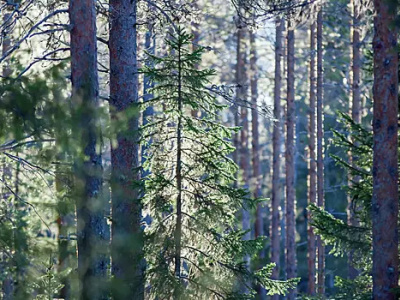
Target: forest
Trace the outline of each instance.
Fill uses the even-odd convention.
[[[283,300],[392,300],[400,298],[399,273],[399,141],[399,53],[400,13],[399,0],[0,0],[0,299],[7,300],[89,300]]]

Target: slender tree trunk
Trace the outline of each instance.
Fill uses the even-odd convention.
[[[58,230],[58,272],[60,273],[70,267],[69,260],[71,254],[68,236],[70,230],[73,228],[74,212],[70,205],[69,200],[71,202],[69,190],[70,174],[67,173],[71,171],[66,169],[60,164],[56,166],[55,185],[58,198],[57,203],[57,208],[58,216],[57,220]],[[59,297],[63,299],[70,299],[71,295],[69,278],[63,278],[62,283],[64,285],[59,294]],[[66,157],[64,156],[60,156],[60,161]]]
[[[309,200],[309,204],[316,204],[317,170],[315,149],[316,147],[316,139],[315,135],[316,127],[315,121],[316,113],[316,82],[317,78],[316,69],[316,58],[315,54],[316,46],[316,25],[314,21],[310,27],[310,50],[311,54],[310,63],[310,99],[309,122]],[[315,295],[316,289],[316,238],[312,226],[308,225],[308,294],[312,296]],[[310,214],[308,211],[308,223],[310,220]]]
[[[323,121],[323,69],[322,34],[322,9],[318,12],[317,21],[317,200],[317,205],[324,208],[324,165],[323,148],[324,144]],[[317,238],[317,245],[318,251],[317,255],[318,273],[317,287],[319,295],[324,295],[325,289],[325,250],[320,235]]]
[[[76,165],[77,211],[78,226],[77,230],[78,240],[78,272],[80,283],[80,299],[107,299],[106,278],[109,261],[107,252],[109,240],[109,229],[107,225],[102,197],[102,162],[101,155],[96,149],[99,143],[99,126],[96,119],[96,110],[98,106],[98,85],[96,31],[96,19],[95,2],[91,0],[69,0],[69,14],[71,26],[70,37],[71,59],[72,96],[74,106],[80,122],[79,126],[81,142],[84,154],[87,158],[77,159]]]
[[[155,55],[156,38],[155,36],[153,26],[155,25],[149,23],[145,37],[145,50],[149,52],[150,54]],[[154,84],[149,80],[149,76],[145,74],[143,80],[143,102],[147,102],[153,98],[153,96],[149,90],[154,87]],[[154,109],[152,105],[149,105],[144,111],[142,115],[142,125],[146,125],[148,122],[147,118],[152,116],[154,113]],[[146,149],[148,148],[143,144],[141,151],[141,160],[142,166],[145,161]],[[149,172],[142,170],[142,177],[145,177]],[[151,64],[148,59],[145,63],[147,67],[151,67]],[[154,8],[149,4],[148,6],[149,12]]]
[[[182,190],[182,127],[182,118],[181,116],[183,112],[182,93],[182,85],[181,87],[182,79],[181,45],[179,45],[178,54],[178,78],[179,82],[178,93],[178,109],[179,113],[177,125],[177,140],[176,138],[177,146],[176,169],[176,188],[178,192],[176,203],[176,226],[174,235],[175,249],[175,276],[178,281],[182,280],[181,279],[181,250],[182,228],[182,203],[183,199]],[[176,300],[180,299],[181,294],[179,289],[174,289],[174,299]]]
[[[111,184],[112,198],[112,271],[114,278],[112,291],[114,299],[144,299],[144,277],[143,238],[140,226],[141,218],[141,208],[138,189],[133,186],[132,182],[137,181],[140,175],[138,170],[139,162],[138,125],[139,113],[138,111],[127,120],[127,128],[119,131],[117,135],[118,147],[111,149],[112,173],[112,180]],[[137,35],[136,20],[137,4],[135,0],[110,0],[110,21],[111,27],[109,40],[110,56],[110,107],[112,119],[116,121],[121,113],[131,114],[138,101],[137,45]]]
[[[251,92],[252,122],[252,175],[254,183],[254,197],[256,198],[261,197],[261,184],[260,177],[261,175],[259,151],[259,134],[258,129],[259,125],[258,116],[257,102],[258,94],[257,86],[258,82],[257,73],[257,61],[255,39],[255,33],[250,31],[250,44],[251,42],[250,63],[251,74],[250,81]],[[262,216],[263,204],[258,204],[256,211],[255,234],[256,237],[263,236],[263,214]]]
[[[277,18],[275,23],[276,29],[275,54],[275,66],[274,89],[274,116],[275,120],[273,128],[273,176],[272,180],[271,219],[271,262],[276,264],[272,274],[272,279],[279,279],[280,253],[280,232],[279,228],[280,224],[280,204],[281,200],[280,177],[280,154],[281,122],[282,115],[281,110],[281,79],[282,81],[281,72],[281,61],[283,54],[282,37],[284,22],[282,18]],[[279,295],[272,296],[272,300],[279,300]]]
[[[261,187],[261,178],[260,157],[259,134],[258,130],[259,126],[257,103],[258,93],[258,84],[257,63],[256,40],[255,32],[251,31],[250,34],[250,71],[251,69],[250,80],[251,95],[252,133],[252,179],[254,186],[253,196],[258,199],[262,194]],[[256,238],[264,235],[263,229],[264,225],[263,218],[263,211],[264,209],[263,204],[259,203],[256,208],[255,235]],[[258,285],[257,290],[258,299],[263,300],[266,298],[266,293],[265,289]],[[264,249],[260,253],[260,259],[262,260],[265,256]]]
[[[361,124],[361,93],[360,88],[361,64],[360,37],[359,24],[360,20],[359,11],[358,12],[356,1],[352,0],[352,6],[353,12],[352,21],[352,80],[351,84],[352,96],[352,107],[351,111],[352,119],[355,123]],[[360,225],[355,214],[356,207],[353,206],[351,197],[348,197],[348,221],[349,225],[356,226]],[[358,271],[354,267],[353,259],[354,251],[350,251],[349,256],[349,278],[354,279],[358,275]],[[350,153],[350,159],[353,165],[357,158]],[[356,177],[349,179],[356,182],[360,179]],[[357,144],[357,142],[353,138],[353,143]]]
[[[373,265],[372,269],[373,285],[373,299],[383,299],[387,300],[398,299],[390,289],[398,287],[398,267],[399,263],[398,252],[398,212],[399,208],[398,201],[398,92],[398,51],[397,47],[398,31],[395,27],[396,9],[383,0],[374,0],[375,11],[373,48],[374,54],[374,75],[373,96],[374,100],[373,113],[373,171],[372,222],[373,246]]]
[[[8,52],[11,46],[11,39],[10,37],[11,33],[9,27],[11,23],[10,21],[11,15],[6,7],[3,15],[4,33],[2,43],[2,55]],[[10,300],[14,298],[14,281],[12,277],[12,273],[8,270],[4,270],[3,274],[7,274],[2,282],[2,299],[6,300]],[[7,182],[10,178],[10,168],[4,159],[2,167],[2,178],[3,182]],[[4,61],[1,72],[3,77],[7,77],[11,74],[11,70],[9,66],[9,61],[8,59]],[[10,193],[6,188],[1,191],[2,195],[1,196],[3,200],[8,201]],[[4,259],[7,260],[6,254],[3,254]],[[5,266],[5,268],[11,269],[11,266]]]
[[[294,161],[295,149],[294,137],[295,127],[295,112],[294,69],[295,64],[294,53],[294,42],[295,40],[294,31],[289,25],[287,39],[288,50],[287,55],[287,133],[286,156],[286,224],[287,228],[286,237],[287,244],[286,255],[286,266],[287,278],[294,278],[297,274],[296,249],[296,242],[295,238],[296,234],[295,213],[296,212],[295,191],[295,165]],[[293,300],[296,298],[296,289],[289,290],[288,299]]]

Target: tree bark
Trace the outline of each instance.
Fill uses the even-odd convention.
[[[7,30],[10,25],[10,19],[11,15],[8,11],[8,8],[5,8],[3,16],[4,32],[2,44],[2,55],[8,52],[11,47],[11,40],[10,35],[12,33]],[[12,300],[14,297],[14,280],[12,274],[9,270],[4,270],[4,274],[8,273],[7,274],[6,278],[3,279],[2,284],[2,299],[7,300]],[[1,166],[2,170],[2,179],[4,183],[10,180],[11,174],[10,166],[6,163],[5,159],[2,161],[3,165]],[[3,77],[5,78],[11,75],[11,70],[9,66],[9,59],[4,61],[1,72]],[[1,198],[5,201],[9,201],[10,192],[5,188],[2,187],[1,194]],[[8,258],[4,252],[3,255],[5,261]],[[11,269],[11,262],[9,266],[4,267]]]
[[[251,99],[252,130],[252,177],[254,191],[253,192],[253,196],[258,199],[262,194],[261,187],[261,172],[260,161],[259,130],[258,110],[257,106],[258,90],[257,58],[256,43],[256,38],[255,34],[252,30],[250,33],[250,68],[251,72],[250,77]],[[255,231],[255,237],[264,236],[263,210],[265,209],[262,203],[258,203],[256,210]],[[258,299],[263,300],[266,298],[266,293],[265,289],[258,285],[257,290]],[[260,253],[260,258],[261,260],[266,256],[263,249]]]
[[[352,68],[352,80],[351,84],[352,98],[352,107],[351,111],[352,119],[355,123],[360,124],[361,122],[361,92],[360,88],[361,72],[361,62],[360,39],[360,18],[359,11],[355,0],[351,0],[353,12],[352,20]],[[356,207],[354,207],[351,197],[348,197],[348,224],[354,226],[358,226],[359,223],[355,214]],[[358,275],[358,271],[354,268],[353,259],[354,251],[350,251],[349,256],[349,278],[354,279]],[[357,158],[350,153],[350,160],[353,165]],[[349,179],[356,182],[360,179],[356,177]],[[353,139],[353,143],[357,144],[357,141]]]
[[[127,123],[127,128],[120,130],[117,135],[118,147],[111,149],[112,173],[112,180],[111,184],[112,198],[112,271],[114,278],[112,291],[114,299],[144,299],[144,276],[143,237],[140,225],[141,219],[141,208],[138,189],[133,186],[132,182],[137,181],[140,175],[138,169],[139,163],[138,124],[139,112],[135,111],[132,117],[132,112],[138,101],[137,45],[137,34],[136,21],[137,5],[136,1],[126,0],[110,0],[110,21],[111,25],[109,41],[110,55],[110,107],[112,120],[117,120],[121,114],[130,114]]]
[[[99,143],[99,126],[96,119],[96,110],[98,106],[98,85],[96,31],[96,19],[95,4],[93,0],[69,0],[69,14],[71,25],[70,38],[71,58],[72,97],[76,115],[80,122],[81,138],[80,142],[84,152],[85,158],[77,158],[76,167],[76,188],[78,193],[77,202],[77,216],[78,226],[77,230],[78,240],[78,271],[80,283],[80,299],[107,299],[106,279],[108,264],[107,246],[109,241],[109,230],[106,220],[101,196],[102,188],[102,164],[101,155],[96,149]]]
[[[287,228],[286,237],[287,248],[286,257],[286,265],[287,277],[288,279],[296,277],[297,273],[296,252],[296,242],[295,238],[296,234],[295,213],[296,212],[295,191],[295,180],[294,176],[295,172],[295,165],[294,161],[295,149],[294,137],[295,127],[295,111],[294,68],[295,64],[294,53],[294,45],[295,37],[293,28],[291,28],[289,23],[287,38],[288,51],[287,56],[287,132],[286,155],[286,224]],[[289,291],[288,296],[288,300],[294,300],[297,293],[295,289]]]
[[[374,100],[373,111],[373,171],[372,220],[373,248],[373,265],[372,269],[373,285],[373,299],[398,299],[390,290],[398,286],[398,266],[399,262],[398,253],[398,152],[398,52],[397,45],[398,31],[395,27],[396,9],[383,0],[374,0],[375,9],[373,46],[374,56],[374,75],[373,96]]]
[[[314,21],[310,27],[310,50],[311,54],[310,63],[310,81],[309,126],[309,199],[308,204],[316,204],[317,173],[316,156],[315,150],[316,146],[316,135],[315,137],[316,125],[315,121],[316,113],[316,82],[317,78],[316,69],[316,59],[315,55],[316,45],[316,25]],[[314,297],[316,290],[316,238],[312,226],[308,225],[308,294]],[[311,219],[309,211],[307,215],[309,223]]]
[[[280,204],[281,200],[280,177],[280,154],[281,122],[282,115],[281,110],[281,83],[282,79],[281,74],[281,61],[283,54],[282,36],[284,24],[284,20],[281,18],[277,18],[275,22],[276,30],[275,53],[275,66],[274,89],[274,116],[275,120],[273,128],[273,167],[272,188],[271,211],[271,262],[276,264],[271,277],[273,279],[279,279],[280,253]],[[272,300],[279,300],[279,295],[272,296]]]
[[[317,19],[317,196],[318,206],[324,207],[324,165],[323,148],[324,144],[323,111],[323,69],[322,34],[322,9],[318,12]],[[325,291],[325,250],[320,235],[317,238],[317,245],[318,251],[317,255],[318,273],[317,287],[319,295],[324,295]]]

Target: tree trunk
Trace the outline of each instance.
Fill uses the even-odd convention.
[[[360,89],[361,63],[360,40],[360,32],[359,28],[360,24],[360,17],[356,2],[355,0],[351,0],[353,12],[352,21],[352,80],[351,84],[352,96],[352,107],[351,111],[352,119],[355,123],[361,124],[361,93]],[[349,225],[356,226],[360,225],[356,217],[355,212],[356,207],[353,205],[351,197],[348,197],[348,221]],[[354,279],[358,275],[358,271],[354,267],[353,263],[353,259],[354,251],[350,251],[349,256],[349,279]],[[353,165],[357,158],[350,153],[350,160]],[[360,179],[356,177],[354,178],[348,178],[353,181],[356,182]],[[357,144],[357,141],[353,139],[353,143]]]
[[[14,281],[12,277],[12,273],[10,271],[12,267],[10,262],[7,266],[3,267],[6,269],[9,268],[9,270],[0,270],[3,274],[7,274],[2,282],[2,299],[6,300],[10,300],[14,298]],[[4,34],[2,44],[2,55],[8,52],[11,46],[11,40],[10,36],[11,32],[9,32],[7,27],[10,26],[10,21],[11,15],[6,7],[3,14]],[[10,178],[11,174],[10,166],[6,162],[4,158],[3,165],[1,166],[2,170],[2,178],[3,182],[6,182],[12,178]],[[11,75],[11,70],[9,66],[9,59],[4,61],[1,72],[3,77],[7,77]],[[2,187],[1,194],[1,198],[5,201],[9,201],[10,192],[5,188]],[[7,256],[4,252],[2,255],[5,261],[7,260]]]
[[[296,254],[296,232],[295,215],[296,211],[295,192],[295,165],[294,161],[295,149],[294,139],[295,125],[295,111],[294,68],[295,64],[294,53],[294,40],[295,42],[294,30],[289,25],[287,39],[288,50],[287,57],[287,129],[286,164],[286,222],[287,230],[286,234],[287,248],[286,266],[287,276],[288,279],[296,277],[297,273]],[[289,290],[288,299],[293,300],[296,298],[296,289]]]
[[[143,238],[140,226],[141,218],[141,208],[138,189],[134,187],[132,183],[138,180],[140,175],[138,168],[139,164],[138,123],[139,114],[137,110],[132,117],[131,114],[138,101],[137,45],[137,36],[136,19],[137,5],[136,1],[126,0],[110,0],[110,19],[111,27],[109,40],[110,56],[110,107],[112,120],[117,120],[120,115],[124,113],[131,115],[127,122],[127,128],[120,130],[117,135],[118,146],[111,149],[112,173],[112,180],[111,184],[112,198],[112,271],[114,278],[112,290],[114,299],[144,299],[144,277]]]
[[[276,20],[275,63],[274,92],[274,116],[275,120],[273,128],[273,169],[272,188],[271,211],[271,262],[276,264],[271,277],[273,279],[279,279],[280,253],[280,234],[279,230],[280,224],[280,204],[281,200],[280,177],[280,150],[281,142],[280,144],[281,132],[281,103],[281,59],[283,55],[282,36],[284,24],[284,20],[278,17]],[[279,300],[279,295],[272,296],[272,300]]]
[[[390,289],[398,287],[398,266],[399,262],[398,255],[398,192],[398,53],[397,44],[398,32],[395,28],[396,8],[390,6],[384,0],[374,0],[375,7],[373,48],[374,54],[374,75],[373,96],[374,100],[373,111],[373,171],[372,220],[373,248],[373,265],[372,269],[373,285],[373,299],[397,299]]]
[[[105,217],[104,204],[101,197],[102,187],[102,164],[101,155],[96,149],[99,143],[99,128],[96,118],[96,110],[98,106],[98,85],[96,31],[96,21],[95,2],[91,0],[69,0],[69,14],[71,26],[70,36],[71,58],[72,98],[77,117],[80,121],[79,125],[81,142],[85,158],[77,158],[76,165],[77,213],[78,226],[77,230],[78,240],[78,272],[80,283],[80,299],[107,299],[106,279],[108,264],[107,246],[109,242],[109,230]]]
[[[182,228],[182,204],[183,200],[182,189],[182,116],[183,112],[182,93],[182,72],[181,49],[182,45],[180,43],[178,51],[178,58],[179,62],[178,69],[178,78],[179,82],[178,93],[178,111],[179,113],[177,125],[177,140],[176,138],[177,146],[176,169],[176,188],[178,192],[176,203],[176,226],[174,235],[175,249],[175,276],[177,280],[181,281],[181,250]],[[174,295],[174,299],[179,300],[181,297],[179,290],[175,288]]]
[[[251,98],[252,128],[252,177],[254,191],[252,195],[256,198],[260,198],[262,194],[261,187],[261,178],[260,157],[259,134],[258,130],[259,126],[257,102],[258,94],[258,84],[257,63],[256,40],[255,32],[251,31],[250,34],[250,67],[251,71],[250,78]],[[256,208],[255,235],[256,238],[265,235],[263,231],[264,224],[263,219],[263,210],[265,209],[262,203],[259,203]],[[266,293],[265,289],[258,285],[257,290],[258,299],[263,300],[266,298]],[[260,259],[262,260],[265,256],[264,249],[260,253]]]
[[[316,25],[314,21],[310,27],[310,50],[311,54],[310,63],[310,94],[309,127],[309,199],[308,204],[316,204],[317,171],[315,150],[316,146],[315,132],[316,128],[315,120],[316,114],[316,82],[317,78],[316,73],[316,59],[315,55],[316,45]],[[308,294],[314,297],[316,290],[316,238],[312,226],[308,225]],[[308,211],[308,223],[311,219],[310,213]]]
[[[317,21],[317,196],[318,206],[324,207],[324,165],[323,148],[324,144],[323,111],[323,63],[322,40],[322,9],[318,12]],[[325,291],[325,257],[324,248],[320,235],[317,238],[317,245],[318,251],[317,255],[318,273],[318,277],[317,284],[318,294],[323,295]]]

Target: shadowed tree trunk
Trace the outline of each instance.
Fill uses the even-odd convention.
[[[11,40],[10,36],[11,34],[10,29],[11,19],[11,15],[8,11],[8,8],[4,8],[3,21],[4,27],[2,43],[2,55],[8,52],[11,46]],[[0,270],[3,274],[7,274],[2,282],[2,299],[7,300],[13,299],[14,289],[14,281],[11,272],[7,272],[7,270]],[[4,164],[1,166],[2,170],[2,179],[4,183],[11,179],[10,177],[11,173],[10,169],[5,160],[1,162]],[[2,76],[6,78],[11,74],[11,70],[9,66],[9,59],[6,59],[2,65],[2,70],[1,68]],[[10,192],[6,188],[2,188],[1,196],[4,201],[9,201]],[[7,255],[3,253],[4,260],[8,260]],[[4,268],[9,268],[6,262]]]
[[[295,152],[294,134],[295,130],[295,112],[294,67],[295,63],[294,54],[294,43],[295,39],[294,30],[288,23],[287,44],[287,126],[286,160],[286,245],[286,268],[287,278],[294,278],[297,274],[296,249],[296,232],[295,215],[296,211],[295,192],[295,164],[294,160]],[[289,290],[288,299],[293,300],[296,298],[296,289]]]
[[[322,28],[322,7],[317,16],[317,200],[317,206],[324,207],[324,165],[323,148],[324,144],[323,111],[323,69]],[[317,286],[318,294],[323,295],[325,291],[325,250],[320,235],[317,238],[317,253],[318,275]]]
[[[281,109],[281,79],[282,81],[281,72],[281,60],[283,55],[282,36],[284,24],[283,19],[279,18],[275,21],[276,30],[275,53],[275,66],[274,89],[274,115],[275,121],[273,127],[273,167],[272,188],[271,211],[271,262],[276,264],[272,274],[272,279],[279,279],[280,253],[280,204],[281,200],[280,177],[280,150],[281,142],[280,144],[281,134],[281,120],[282,116]],[[279,295],[272,296],[272,300],[279,300]]]
[[[315,54],[316,46],[316,25],[314,21],[310,27],[310,50],[311,54],[310,59],[310,93],[309,116],[309,199],[308,204],[316,204],[317,171],[315,147],[316,143],[315,133],[316,129],[315,119],[316,115],[316,82],[317,78],[316,69],[316,58]],[[316,291],[316,237],[313,230],[313,227],[308,224],[308,294],[314,296]],[[310,214],[308,211],[308,222],[311,218]]]
[[[111,189],[112,193],[112,271],[114,278],[112,290],[114,299],[135,299],[139,300],[144,298],[144,283],[143,238],[140,226],[141,218],[141,206],[138,198],[139,192],[133,183],[139,179],[139,159],[138,126],[139,112],[136,105],[138,101],[137,45],[137,38],[136,19],[137,5],[136,1],[126,0],[110,0],[110,21],[111,27],[109,40],[110,56],[110,107],[112,120],[117,121],[121,116],[126,118],[126,127],[119,130],[117,134],[117,146],[111,149],[112,173]]]
[[[361,92],[360,87],[361,77],[361,62],[360,39],[360,18],[358,6],[355,0],[351,0],[353,12],[352,19],[352,57],[352,80],[351,84],[352,98],[352,107],[351,111],[352,119],[355,123],[361,124]],[[356,207],[353,206],[351,197],[348,197],[348,221],[349,225],[356,226],[360,225],[355,214]],[[349,278],[354,279],[358,275],[358,271],[354,268],[353,263],[353,258],[354,252],[350,250],[349,257]],[[350,153],[350,160],[353,165],[357,158]],[[360,179],[356,177],[354,178],[348,178],[356,183]],[[353,143],[357,144],[357,142],[353,139]]]
[[[375,7],[373,49],[374,53],[374,75],[373,96],[374,100],[373,111],[373,167],[372,172],[373,178],[372,213],[373,255],[373,265],[372,269],[373,285],[373,299],[384,299],[388,300],[397,299],[391,289],[398,287],[398,266],[399,262],[398,253],[398,152],[398,51],[397,46],[398,32],[395,27],[396,7],[390,7],[385,0],[374,0]]]
[[[69,0],[69,15],[71,26],[70,37],[71,59],[72,97],[76,116],[79,120],[80,141],[85,157],[79,155],[75,164],[77,199],[78,272],[80,283],[80,299],[106,299],[108,294],[106,280],[109,261],[108,257],[109,229],[106,221],[103,201],[101,196],[102,188],[102,163],[101,154],[97,150],[99,143],[99,125],[96,118],[96,112],[98,105],[98,85],[96,31],[96,19],[95,2],[91,0]]]

